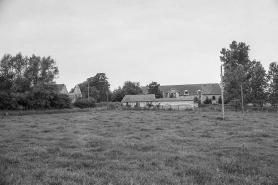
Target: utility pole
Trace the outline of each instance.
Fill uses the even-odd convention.
[[[222,71],[223,65],[221,65],[221,76],[220,74],[221,80],[221,85],[220,83],[221,90],[221,94],[222,98],[221,96],[222,103],[221,101],[222,105],[222,120],[226,119],[225,118],[225,114],[224,111],[225,113],[224,108],[224,86],[223,79],[223,75]]]

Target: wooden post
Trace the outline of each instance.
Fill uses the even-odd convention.
[[[89,79],[88,81],[88,101],[89,99]]]
[[[243,96],[242,83],[241,86],[241,94],[242,108],[243,122],[245,121],[244,116],[244,109]]]
[[[224,89],[223,76],[222,69],[223,65],[221,65],[221,94],[222,98],[221,96],[222,104],[222,120],[226,119],[225,118],[224,103]]]
[[[109,109],[108,94],[108,90],[106,93],[107,97],[107,109]]]

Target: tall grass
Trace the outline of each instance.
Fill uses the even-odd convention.
[[[0,184],[113,184],[155,184],[159,185],[178,184],[278,184],[277,176],[278,172],[278,129],[275,113],[246,113],[246,122],[242,122],[241,113],[227,112],[227,120],[223,121],[216,118],[221,117],[221,112],[177,111],[161,111],[125,110],[116,109],[110,110],[97,108],[86,112],[71,112],[67,114],[41,114],[18,116],[11,116],[1,117],[0,126]]]

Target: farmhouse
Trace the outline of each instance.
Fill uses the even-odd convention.
[[[202,103],[204,102],[207,97],[212,100],[212,103],[217,103],[218,100],[221,95],[221,89],[219,84],[215,83],[210,83],[212,84],[196,84],[176,85],[170,85],[160,86],[160,90],[161,90],[163,94],[163,98],[180,98],[190,96],[196,97],[200,99]],[[143,87],[142,86],[143,94],[147,94],[148,92],[148,87],[147,86]]]
[[[78,98],[82,98],[82,95],[79,85],[76,85],[73,90],[69,93],[68,94],[71,99],[72,103],[74,103]]]
[[[155,98],[155,94],[144,94],[142,95],[125,95],[125,96],[121,102],[123,106],[138,107],[158,107],[162,109],[170,109],[168,108],[175,109],[179,109],[177,110],[186,109],[195,109],[193,108],[197,105],[194,104],[194,96],[190,96],[174,98]]]
[[[132,107],[136,106],[141,107],[145,107],[149,104],[150,104],[155,101],[155,94],[145,94],[143,95],[125,95],[121,102],[122,104],[122,105],[126,106],[130,106]]]
[[[57,88],[58,88],[58,92],[62,94],[68,94],[68,91],[65,84],[56,84]]]
[[[194,96],[185,96],[187,97],[170,98],[159,98],[154,101],[154,103],[157,107],[158,105],[163,109],[170,109],[168,108],[181,110],[186,109],[193,109],[199,105],[196,103],[194,103]]]
[[[76,85],[73,90],[73,91],[69,93],[67,89],[65,84],[56,84],[57,88],[58,88],[58,92],[61,94],[67,94],[70,98],[72,103],[74,103],[78,98],[82,98],[82,94],[80,89],[79,86],[80,85]]]

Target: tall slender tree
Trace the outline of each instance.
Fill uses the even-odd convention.
[[[255,60],[254,59],[253,64],[250,74],[251,74],[251,77],[249,81],[250,91],[246,96],[246,97],[250,103],[251,102],[255,105],[259,106],[263,106],[267,99],[267,88],[268,84],[267,83],[268,81],[265,69],[264,68],[260,62]]]
[[[272,105],[277,107],[278,101],[278,66],[277,62],[272,62],[269,66],[268,74],[269,84],[269,98],[270,102]]]
[[[241,84],[243,89],[244,94],[248,94],[250,91],[250,87],[248,84],[249,79],[251,78],[251,74],[250,74],[252,66],[253,65],[249,58],[249,46],[242,42],[236,43],[238,42],[234,41],[230,44],[229,49],[224,48],[219,52],[223,55],[219,57],[222,63],[223,61],[224,71],[224,77],[223,82],[225,86],[225,102],[229,101],[233,99],[240,99],[241,95]]]

